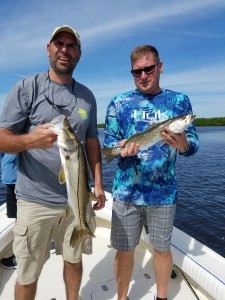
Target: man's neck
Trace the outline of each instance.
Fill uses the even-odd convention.
[[[59,74],[55,72],[53,71],[55,70],[50,69],[48,73],[49,73],[49,77],[51,80],[61,84],[71,84],[73,80],[72,75],[73,74],[64,75],[66,74]]]

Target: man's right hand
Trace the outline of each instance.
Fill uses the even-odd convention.
[[[53,131],[48,128],[49,124],[47,123],[48,124],[43,124],[39,125],[32,130],[31,132],[24,134],[18,134],[13,131],[14,130],[4,128],[0,128],[0,141],[1,139],[0,147],[0,151],[3,152],[9,153],[13,153],[15,154],[26,150],[37,149],[44,149],[51,148],[53,144],[56,140],[58,136],[54,134]]]
[[[57,137],[57,135],[51,130],[49,128],[48,124],[42,124],[40,125],[39,125],[35,128],[29,133],[27,135],[27,142],[28,148],[26,149],[44,149],[52,147],[53,143],[56,141]]]
[[[140,145],[135,143],[131,143],[128,147],[126,144],[127,144],[127,139],[125,139],[120,142],[121,152],[121,156],[123,157],[136,155],[139,149]]]

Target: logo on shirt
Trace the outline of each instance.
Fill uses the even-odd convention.
[[[134,110],[133,115],[135,120],[138,121],[145,121],[151,123],[158,123],[165,119],[167,119],[167,116],[159,110],[156,111],[156,112],[146,109],[144,110]]]
[[[81,119],[86,120],[87,118],[87,112],[83,109],[79,109],[78,112],[81,118]]]

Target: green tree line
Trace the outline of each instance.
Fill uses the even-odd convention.
[[[195,121],[195,125],[198,126],[225,126],[225,117],[215,117],[213,118],[196,118]]]
[[[215,117],[211,118],[196,118],[194,122],[195,126],[225,126],[225,117]],[[105,124],[104,123],[100,123],[99,125],[98,123],[98,128],[104,128],[105,126]]]

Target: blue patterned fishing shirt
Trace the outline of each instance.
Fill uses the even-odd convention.
[[[118,165],[114,179],[112,193],[113,197],[121,201],[128,202],[138,205],[170,205],[177,202],[177,185],[175,165],[176,160],[177,150],[165,143],[160,142],[147,149],[139,150],[137,155],[123,158],[118,157]],[[121,140],[131,137],[133,134],[142,132],[153,124],[161,122],[173,117],[193,112],[189,98],[185,94],[165,89],[155,95],[144,94],[137,90],[132,91],[120,94],[113,98],[108,107],[106,117],[104,147],[115,147],[119,146]],[[186,130],[187,138],[190,144],[189,150],[182,155],[189,156],[195,154],[199,146],[198,138],[193,122]]]

